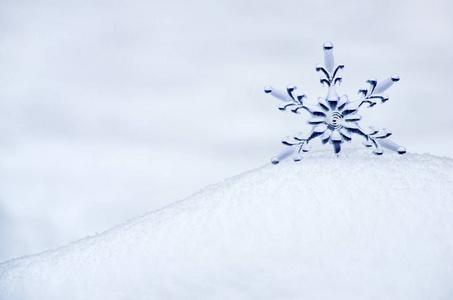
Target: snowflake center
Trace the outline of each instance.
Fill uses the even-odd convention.
[[[330,130],[338,130],[342,128],[343,126],[343,118],[342,114],[337,111],[333,111],[335,112],[332,112],[327,116],[325,121],[327,125]]]

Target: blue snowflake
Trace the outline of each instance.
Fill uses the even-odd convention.
[[[278,108],[283,111],[289,110],[298,115],[303,108],[312,115],[308,123],[314,127],[305,138],[301,132],[291,137],[287,136],[281,142],[288,147],[270,161],[275,164],[288,157],[292,156],[294,161],[300,161],[304,152],[310,151],[311,147],[309,143],[315,138],[320,138],[323,144],[331,143],[336,154],[341,152],[342,143],[351,141],[353,134],[358,134],[366,140],[362,143],[367,147],[374,147],[373,153],[377,155],[383,154],[383,147],[401,154],[407,153],[405,148],[387,139],[391,134],[390,130],[371,127],[367,130],[363,129],[358,122],[362,119],[358,112],[363,103],[372,108],[378,101],[385,102],[390,98],[384,92],[401,78],[396,74],[378,83],[374,77],[367,80],[368,88],[359,90],[360,98],[351,102],[346,95],[339,97],[334,86],[341,83],[340,71],[345,67],[342,63],[335,64],[332,43],[325,43],[323,47],[324,51],[324,65],[318,64],[315,70],[322,73],[320,83],[328,87],[327,97],[319,97],[316,105],[308,104],[304,101],[306,94],[296,94],[297,87],[288,84],[286,93],[269,86],[265,87],[265,91],[283,102]]]

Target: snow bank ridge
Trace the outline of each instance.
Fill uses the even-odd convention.
[[[403,156],[389,154],[379,157],[370,156],[367,152],[353,151],[340,159],[328,153],[314,153],[301,163],[284,162],[276,166],[267,165],[206,188],[188,199],[129,221],[105,232],[44,253],[0,263],[0,299],[453,299],[453,160],[429,155],[408,154]]]

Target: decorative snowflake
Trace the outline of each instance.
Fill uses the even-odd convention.
[[[389,99],[387,95],[382,93],[399,80],[399,76],[395,75],[379,83],[375,78],[371,78],[367,81],[369,85],[368,89],[359,89],[360,99],[351,102],[346,95],[339,97],[336,92],[335,85],[341,83],[342,79],[338,74],[345,66],[341,63],[335,64],[333,53],[333,45],[327,42],[323,45],[324,53],[324,65],[318,64],[315,71],[322,72],[320,83],[328,86],[328,93],[326,97],[319,97],[317,104],[311,105],[304,102],[305,94],[295,94],[297,87],[291,85],[287,85],[287,93],[274,89],[269,86],[265,87],[265,91],[283,102],[278,108],[283,111],[289,109],[294,113],[299,114],[302,108],[309,112],[312,118],[307,123],[314,126],[309,135],[305,137],[300,132],[291,138],[287,136],[281,142],[288,147],[278,155],[272,158],[271,162],[275,164],[292,155],[294,161],[301,161],[303,152],[307,152],[312,148],[309,144],[312,139],[319,137],[323,144],[331,143],[336,154],[340,153],[343,142],[352,140],[352,134],[357,134],[365,138],[363,144],[367,147],[374,147],[373,153],[377,155],[383,154],[383,147],[401,154],[407,153],[405,148],[387,139],[392,133],[386,128],[380,130],[371,126],[368,131],[360,127],[358,123],[361,119],[358,110],[363,104],[367,103],[369,108],[375,106],[379,100],[383,103]]]

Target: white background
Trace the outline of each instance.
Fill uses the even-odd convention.
[[[362,108],[363,125],[390,128],[394,134],[392,139],[413,152],[453,156],[451,81],[453,77],[452,47],[453,43],[453,2],[449,1],[237,1],[170,1],[0,1],[0,261],[48,249],[104,230],[127,219],[161,207],[189,196],[206,185],[264,164],[283,147],[279,142],[283,136],[310,129],[305,123],[309,115],[284,114],[277,110],[278,101],[262,92],[265,84],[283,89],[290,83],[297,85],[313,102],[326,92],[320,84],[314,65],[323,61],[322,44],[327,41],[333,42],[335,58],[344,62],[343,83],[337,92],[353,98],[369,77],[384,79],[397,72],[402,80],[389,90],[390,100],[371,109]],[[356,137],[351,147],[360,147],[360,138]]]

